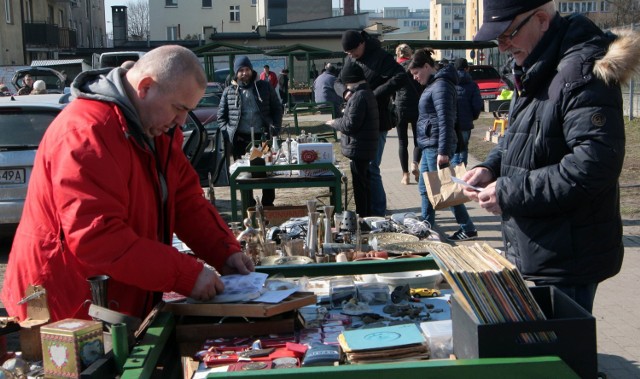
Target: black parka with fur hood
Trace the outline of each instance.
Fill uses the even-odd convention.
[[[640,42],[638,35],[628,32],[604,33],[583,15],[572,15],[565,18],[556,15],[546,33],[524,63],[526,74],[522,77],[523,91],[512,98],[508,129],[502,141],[481,165],[490,169],[497,178],[496,192],[502,212],[503,234],[507,258],[515,263],[525,278],[540,284],[576,285],[599,282],[620,272],[623,256],[622,229],[618,180],[625,155],[625,140],[621,83],[628,79],[638,65]]]

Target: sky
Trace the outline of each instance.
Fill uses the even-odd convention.
[[[408,7],[413,10],[419,8],[428,8],[430,0],[394,0],[392,6],[397,7]],[[129,0],[105,0],[105,13],[107,34],[112,32],[111,15],[111,6],[121,5],[125,5]],[[380,10],[386,6],[389,6],[389,0],[360,0],[360,9],[371,9]],[[343,0],[332,0],[334,9],[338,7],[343,3]],[[353,0],[357,2],[357,0]]]

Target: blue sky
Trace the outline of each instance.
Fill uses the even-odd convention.
[[[369,9],[380,10],[386,6],[403,7],[408,7],[412,10],[418,8],[429,8],[429,0],[394,0],[392,5],[388,0],[360,0],[360,9]],[[111,33],[111,6],[120,5],[125,5],[130,0],[105,0],[105,10],[107,25],[106,24],[107,33]],[[337,8],[344,0],[333,0],[333,7]]]

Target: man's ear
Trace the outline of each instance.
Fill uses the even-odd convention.
[[[144,99],[148,94],[150,89],[155,85],[156,85],[155,81],[152,77],[148,76],[144,76],[138,83],[136,90],[140,99]]]
[[[533,17],[537,18],[540,23],[542,32],[546,32],[549,28],[552,18],[552,16],[547,13],[543,11],[539,12],[537,12],[537,14]]]

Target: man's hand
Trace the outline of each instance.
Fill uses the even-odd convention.
[[[467,172],[460,178],[469,184],[473,186],[482,187],[487,187],[490,183],[494,181],[491,171],[486,168],[482,167],[477,167]],[[478,202],[479,200],[478,196],[480,192],[465,187],[463,190],[463,193],[472,200]]]
[[[335,119],[331,119],[333,120],[329,120],[325,122],[325,125],[327,125],[332,127],[334,122],[335,122]]]
[[[196,281],[196,282],[190,296],[193,299],[201,301],[208,301],[224,290],[224,286],[218,275],[216,274],[214,270],[206,266],[204,266]]]
[[[230,256],[225,263],[222,269],[222,275],[241,274],[246,275],[255,270],[254,265],[250,257],[241,252],[237,252]]]
[[[486,210],[495,215],[499,215],[503,213],[501,209],[497,198],[496,189],[496,182],[492,182],[482,191],[477,194],[479,201],[479,205]]]

